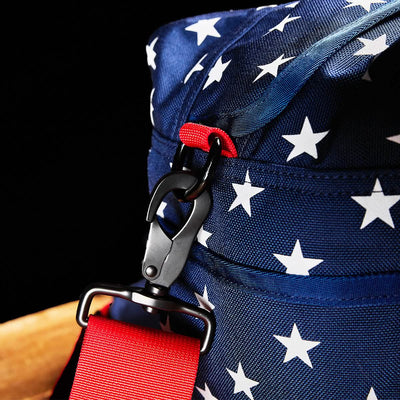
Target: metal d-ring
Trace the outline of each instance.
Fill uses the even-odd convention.
[[[209,139],[212,140],[209,152],[205,163],[203,167],[197,175],[198,179],[197,183],[192,187],[186,190],[183,195],[179,194],[178,197],[180,201],[191,201],[200,195],[205,189],[209,183],[220,158],[222,149],[222,143],[220,138],[216,135],[211,134]],[[194,150],[181,142],[174,156],[172,167],[172,171],[182,170],[185,158],[187,157],[189,150]]]
[[[78,306],[76,317],[77,323],[85,329],[88,325],[90,306],[93,298],[97,295],[104,295],[122,298],[145,307],[149,307],[158,310],[168,312],[174,312],[186,314],[203,321],[204,327],[200,349],[200,355],[206,354],[210,349],[215,331],[215,318],[213,314],[205,310],[182,301],[170,296],[159,297],[152,294],[142,288],[130,287],[118,285],[111,285],[98,283],[88,287],[81,297]]]

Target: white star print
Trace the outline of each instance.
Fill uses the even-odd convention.
[[[191,169],[185,166],[183,166],[182,169],[182,171],[186,171],[190,172],[191,170]],[[172,170],[173,163],[171,162],[169,162],[169,166]]]
[[[234,390],[234,394],[239,393],[243,391],[251,400],[254,400],[253,396],[251,392],[251,388],[259,384],[259,382],[250,379],[246,377],[244,371],[242,367],[241,362],[239,362],[237,372],[232,371],[227,368],[227,370],[230,375],[235,382]]]
[[[158,37],[157,37],[148,45],[146,45],[147,62],[149,66],[153,68],[154,70],[156,69],[155,58],[157,54],[156,53],[154,50],[154,47],[158,39]]]
[[[154,126],[154,117],[153,113],[154,113],[153,99],[155,89],[153,88],[150,94],[150,119],[153,126]]]
[[[294,57],[283,58],[285,54],[283,54],[280,56],[275,60],[268,64],[258,66],[258,68],[262,69],[258,76],[254,79],[253,83],[259,79],[266,74],[269,73],[275,77],[277,76],[279,66],[294,58]]]
[[[386,139],[395,143],[400,144],[400,134],[398,135],[390,136],[386,138]]]
[[[207,19],[200,20],[193,24],[186,27],[185,30],[190,31],[197,33],[197,45],[200,46],[207,36],[217,37],[217,38],[221,37],[221,36],[214,26],[220,19],[219,17],[215,18]]]
[[[303,275],[309,275],[309,270],[320,264],[324,260],[320,259],[304,258],[303,255],[299,240],[297,240],[294,248],[290,256],[278,254],[273,254],[286,268],[286,274]]]
[[[391,227],[394,228],[393,218],[391,217],[390,208],[400,201],[400,195],[384,195],[379,179],[377,178],[371,195],[367,196],[352,196],[351,198],[359,204],[365,209],[365,213],[360,229],[364,228],[376,219],[379,219],[384,222]]]
[[[164,323],[160,321],[160,326],[162,331],[167,332],[173,332],[171,328],[170,321],[169,313],[166,318],[165,325]]]
[[[287,4],[286,6],[285,4],[285,8],[294,8],[298,5],[300,1],[295,1],[295,2]]]
[[[378,400],[378,399],[372,386],[370,390],[370,391],[366,400]]]
[[[384,34],[373,40],[365,38],[358,38],[358,39],[364,46],[353,55],[378,55],[389,47],[386,43],[386,34]]]
[[[253,186],[252,187],[249,175],[249,171],[247,169],[245,181],[243,184],[231,183],[237,195],[235,199],[231,205],[228,211],[232,211],[235,207],[236,209],[240,204],[251,218],[251,209],[250,200],[251,198],[264,190],[264,188]]]
[[[163,201],[162,201],[159,206],[157,210],[156,215],[157,215],[162,218],[165,218],[164,211],[167,205],[167,203]]]
[[[285,28],[286,24],[302,17],[299,16],[295,17],[290,17],[290,14],[289,14],[277,25],[270,29],[269,30],[264,36],[269,33],[275,30],[277,30],[281,32],[283,32],[284,28]]]
[[[343,8],[351,7],[360,6],[364,8],[365,10],[369,12],[371,8],[371,4],[376,3],[386,3],[386,1],[380,0],[347,0],[348,3],[352,3],[347,5]]]
[[[200,387],[196,386],[197,389],[200,393],[203,396],[204,400],[219,400],[214,396],[213,396],[207,384],[205,382],[205,389],[201,389]]]
[[[203,396],[204,400],[218,400],[217,398],[213,396],[210,390],[207,385],[206,383],[205,385],[205,389],[201,389],[200,387],[196,386],[197,389],[200,393]]]
[[[201,57],[201,58],[189,72],[184,79],[184,83],[185,85],[190,78],[194,72],[198,72],[203,70],[204,68],[201,64],[201,63],[205,58],[207,56],[207,52],[205,55]]]
[[[201,244],[206,247],[208,247],[207,243],[206,243],[209,238],[209,237],[213,234],[205,230],[204,229],[202,225],[198,232],[197,237],[197,241]]]
[[[196,298],[199,303],[200,308],[202,308],[208,311],[211,311],[215,309],[215,306],[210,302],[208,298],[208,294],[206,285],[205,285],[203,293],[203,296],[197,293],[195,293]]]
[[[274,8],[278,6],[278,4],[271,4],[264,6],[260,6],[256,8],[257,11],[266,8]],[[295,8],[299,3],[299,1],[295,1],[295,2],[287,4],[283,7],[288,8]]]
[[[294,145],[294,147],[286,160],[288,161],[304,153],[307,153],[315,159],[317,159],[318,155],[316,145],[318,143],[327,135],[329,131],[322,132],[318,133],[314,133],[310,123],[308,117],[306,117],[303,124],[300,134],[290,135],[283,135],[282,137],[289,142]]]
[[[285,363],[297,357],[301,359],[305,364],[312,368],[312,364],[308,354],[308,351],[320,344],[320,342],[314,341],[303,340],[300,335],[299,331],[296,324],[294,324],[292,329],[291,336],[289,337],[274,335],[275,338],[287,348],[286,354],[283,362]]]
[[[277,4],[269,4],[271,5],[261,6],[257,7],[256,10],[258,11],[265,8],[274,8],[278,6]]]
[[[231,61],[231,60],[228,61],[224,63],[222,61],[222,56],[221,56],[214,65],[209,72],[207,81],[206,82],[203,88],[203,90],[208,87],[211,83],[216,82],[214,81],[220,82],[220,81],[222,77],[223,73],[228,66]]]

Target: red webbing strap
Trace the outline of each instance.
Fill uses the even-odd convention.
[[[200,346],[200,340],[172,333],[113,320],[101,316],[91,315],[89,319],[84,338],[75,377],[69,400],[191,400],[198,366]]]
[[[181,142],[190,147],[194,147],[199,148],[207,152],[210,150],[211,143],[209,139],[210,135],[216,135],[220,138],[222,147],[221,154],[222,156],[230,158],[234,158],[238,156],[236,148],[232,140],[226,132],[221,129],[215,127],[211,127],[200,124],[188,122],[183,125],[180,130],[179,135]]]

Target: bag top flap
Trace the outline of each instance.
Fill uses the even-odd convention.
[[[399,141],[399,120],[392,97],[399,86],[399,18],[400,0],[373,2],[365,6],[353,1],[307,2],[298,1],[281,5],[212,13],[176,21],[159,28],[151,37],[146,48],[147,58],[153,81],[150,116],[155,130],[164,137],[178,142],[180,126],[189,121],[203,123],[224,129],[233,137],[240,157],[280,164],[323,169],[342,168],[384,168],[398,166],[400,147],[392,144]],[[289,136],[302,133],[314,133],[307,151],[293,143],[297,138]]]

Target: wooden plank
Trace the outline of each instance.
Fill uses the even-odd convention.
[[[51,394],[53,388],[72,352],[80,332],[80,328],[75,321],[76,310],[78,302],[74,301],[0,324],[0,400],[47,400]],[[110,303],[112,299],[106,296],[97,296],[93,299],[91,312],[98,310]]]

